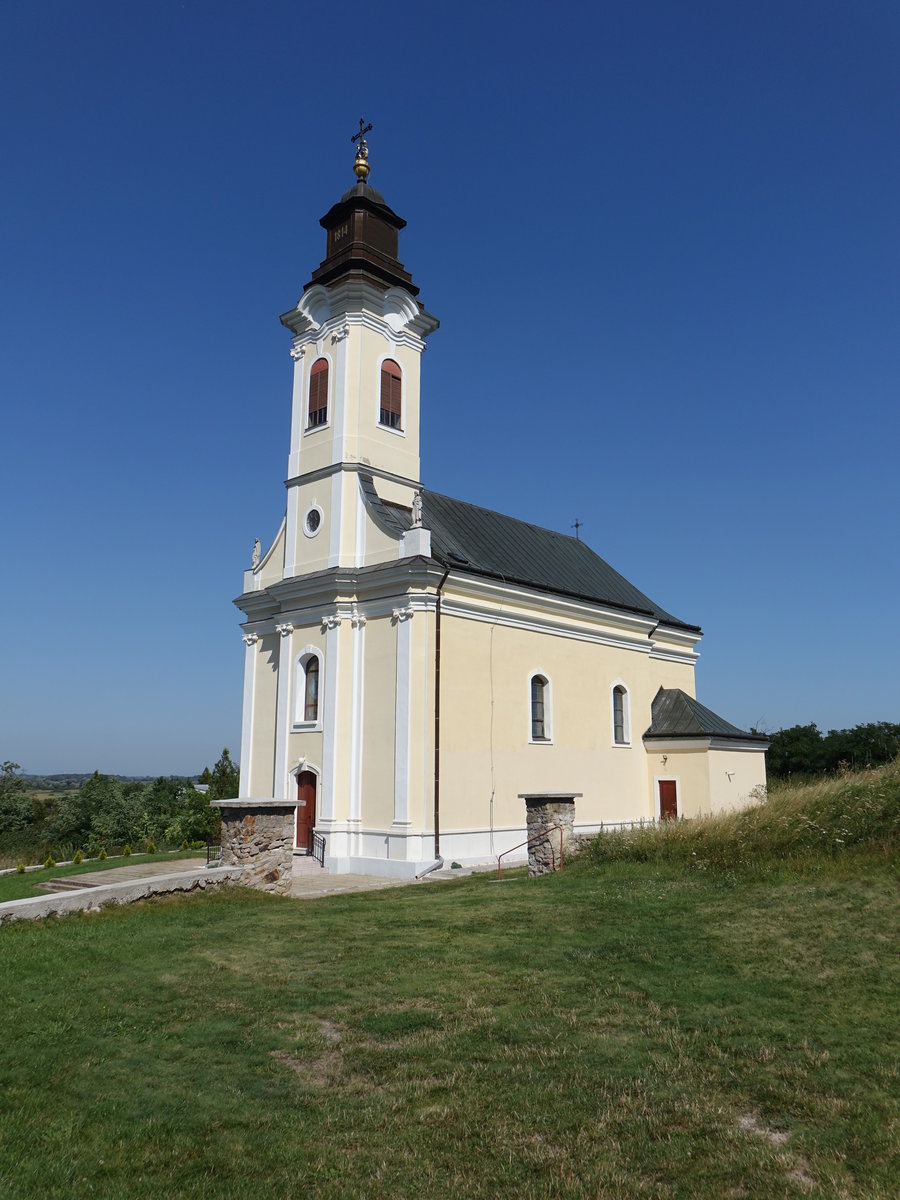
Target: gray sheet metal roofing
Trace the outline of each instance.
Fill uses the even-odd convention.
[[[647,738],[672,738],[706,736],[756,741],[768,744],[768,738],[739,729],[680,689],[660,689],[651,704],[652,723],[643,736]]]
[[[645,615],[666,624],[698,632],[700,627],[684,622],[661,608],[618,573],[584,543],[572,537],[424,489],[423,494],[423,526],[431,531],[432,557],[444,565],[483,576]],[[380,502],[387,512],[382,514],[385,523],[410,528],[411,517],[408,509]]]

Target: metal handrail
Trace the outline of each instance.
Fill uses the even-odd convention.
[[[533,835],[525,841],[501,853],[497,858],[498,864],[498,881],[501,877],[501,871],[500,860],[505,856],[522,847],[541,840],[545,838],[552,832],[556,830],[560,830],[560,867],[562,866],[563,858],[563,839],[564,827],[561,825],[555,825],[537,834]]]
[[[310,857],[314,857],[317,862],[324,868],[324,857],[326,844],[325,837],[310,829],[308,839],[308,848],[307,852]]]

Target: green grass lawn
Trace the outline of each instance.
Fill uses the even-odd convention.
[[[205,857],[205,850],[191,850],[138,855],[109,857],[105,860],[90,860],[78,865],[69,865],[30,871],[23,874],[13,873],[0,876],[0,903],[24,898],[49,895],[47,891],[35,886],[41,882],[70,875],[109,870],[129,865],[137,865],[143,862],[156,862],[201,857]]]
[[[672,1198],[897,1197],[897,885],[888,863],[862,856],[807,875],[725,876],[651,864],[573,865],[543,880],[476,878],[298,903],[236,889],[0,928],[0,1197],[56,1197],[351,1198],[558,1197]]]

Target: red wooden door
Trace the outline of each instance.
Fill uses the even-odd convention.
[[[297,848],[303,850],[308,849],[309,835],[315,824],[316,794],[316,775],[311,772],[305,771],[298,775],[297,839]]]
[[[660,780],[658,784],[659,790],[659,811],[661,820],[677,819],[678,815],[677,808],[677,785],[675,780]]]

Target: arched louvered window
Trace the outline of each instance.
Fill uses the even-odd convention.
[[[380,423],[395,429],[401,429],[401,398],[402,376],[399,365],[391,359],[386,359],[382,364],[381,372]]]
[[[547,679],[540,675],[534,675],[531,680],[531,741],[549,741],[549,684]]]
[[[630,726],[628,704],[628,694],[626,688],[622,685],[618,685],[613,688],[612,697],[614,744],[619,745],[628,745],[630,741]]]
[[[328,361],[321,357],[313,364],[310,374],[308,414],[308,428],[313,428],[326,424],[328,416]]]

